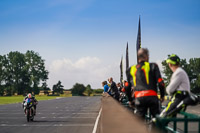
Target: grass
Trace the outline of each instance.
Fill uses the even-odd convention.
[[[22,102],[24,98],[25,97],[20,95],[18,96],[0,96],[0,105],[5,104],[18,103],[22,103]],[[66,95],[56,96],[44,96],[46,95],[42,96],[36,95],[35,98],[39,101],[43,100],[56,99],[58,97],[69,97],[72,95],[70,94]]]

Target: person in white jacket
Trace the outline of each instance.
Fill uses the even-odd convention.
[[[180,59],[177,55],[173,54],[165,61],[168,63],[169,67],[172,71],[173,73],[171,77],[169,85],[166,87],[166,91],[169,95],[173,96],[167,105],[167,106],[162,112],[160,115],[162,117],[172,117],[176,116],[177,113],[181,110],[186,110],[186,106],[183,104],[182,103],[183,99],[187,98],[189,96],[190,92],[190,84],[189,79],[187,74],[180,66]]]

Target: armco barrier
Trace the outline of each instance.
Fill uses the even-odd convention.
[[[102,99],[102,103],[101,108],[102,106],[102,112],[101,112],[97,128],[97,133],[149,133],[149,131],[147,129],[147,125],[146,127],[145,122],[143,122],[135,116],[126,108],[111,97],[107,94],[103,94]],[[152,133],[159,133],[156,131],[152,131]]]

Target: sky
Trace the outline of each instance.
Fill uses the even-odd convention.
[[[125,68],[125,55],[127,41],[129,45],[129,64],[132,65],[136,63],[136,44],[139,16],[141,20],[141,29],[142,47],[148,48],[150,52],[150,62],[157,62],[162,72],[161,62],[166,59],[168,55],[173,53],[179,55],[180,59],[200,58],[200,0],[28,0],[0,0],[0,54],[5,55],[12,51],[17,51],[24,53],[28,50],[32,50],[38,53],[45,61],[46,68],[49,72],[49,78],[47,82],[50,88],[60,80],[66,89],[72,88],[75,83],[80,83],[86,85],[90,84],[93,89],[102,88],[101,82],[112,76],[115,82],[119,82],[120,76],[119,64],[122,56],[124,57],[124,70]]]

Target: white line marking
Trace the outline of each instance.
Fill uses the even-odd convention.
[[[102,108],[101,108],[98,115],[94,126],[93,131],[92,133],[96,133],[99,120],[102,110]]]

